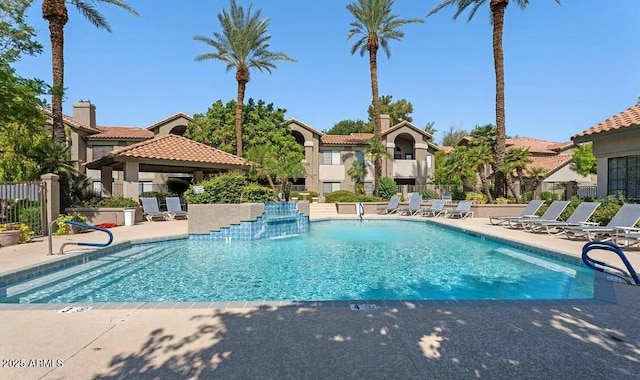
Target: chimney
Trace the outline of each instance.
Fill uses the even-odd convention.
[[[390,115],[385,114],[381,114],[380,116],[381,120],[381,132],[383,133],[388,130],[390,129]]]
[[[88,101],[80,101],[73,104],[73,112],[72,116],[75,120],[88,127],[95,128],[96,126],[95,106]]]

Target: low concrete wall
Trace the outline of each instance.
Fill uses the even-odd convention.
[[[86,223],[94,225],[105,223],[113,223],[119,226],[124,225],[124,208],[67,208],[64,212],[68,215],[76,213],[87,218]],[[135,215],[135,222],[138,223],[143,221],[143,207],[137,207]]]
[[[307,201],[300,201],[298,202],[297,203],[297,208],[300,213],[308,217],[310,214],[309,210],[310,208],[309,204],[311,203]]]
[[[526,205],[522,204],[507,204],[503,205],[493,204],[473,204],[470,210],[474,212],[474,217],[487,218],[490,216],[516,216],[520,214]],[[356,214],[355,202],[337,202],[336,205],[338,214]],[[369,202],[363,203],[365,210],[365,215],[370,214],[375,214],[377,209],[386,207],[388,203],[386,202]],[[457,206],[457,202],[446,204],[445,209],[449,209],[454,210]],[[430,206],[433,202],[423,202],[421,205],[422,209]],[[408,203],[401,203],[398,208],[408,208]]]

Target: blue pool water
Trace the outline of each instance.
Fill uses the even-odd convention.
[[[423,222],[399,221],[329,221],[312,223],[309,234],[281,239],[250,241],[215,241],[183,240],[137,246],[66,270],[11,287],[1,302],[28,303],[170,301],[213,301],[304,300],[308,301],[339,300],[528,299],[592,298],[593,290],[593,273],[585,268],[545,256],[540,256],[491,240]]]

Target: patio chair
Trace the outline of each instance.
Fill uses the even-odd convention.
[[[420,204],[422,200],[421,194],[416,192],[417,193],[411,193],[409,200],[409,204],[407,208],[399,209],[398,212],[402,215],[411,215],[411,216],[415,215],[419,212],[420,208]]]
[[[613,233],[611,237],[613,242],[617,245],[625,247],[631,247],[636,245],[640,245],[640,229],[636,228],[619,228]]]
[[[142,197],[140,198],[143,208],[143,212],[145,217],[148,221],[152,221],[156,219],[162,218],[162,220],[169,220],[170,218],[167,212],[161,212],[159,209],[158,201],[156,197]]]
[[[533,220],[548,221],[552,222],[557,221],[570,202],[571,201],[556,201],[558,200],[552,202],[544,213],[539,218],[536,216],[526,216],[516,219],[508,219],[507,221],[508,227],[513,228],[523,228],[527,224]]]
[[[523,226],[526,231],[533,232],[538,232],[543,231],[549,234],[562,234],[565,232],[564,227],[578,226],[594,224],[588,221],[591,216],[600,205],[600,202],[581,202],[576,208],[572,214],[568,217],[566,221],[555,221],[533,220],[529,221]]]
[[[496,225],[502,225],[506,224],[510,220],[516,220],[520,218],[527,217],[535,217],[535,214],[538,210],[544,203],[544,200],[531,200],[527,205],[522,211],[520,215],[514,216],[490,216],[490,223]]]
[[[449,192],[445,192],[444,194],[443,192],[441,199],[445,200],[446,202],[447,203],[452,202],[452,194]]]
[[[466,201],[460,201],[457,206],[454,210],[445,210],[444,217],[447,218],[453,218],[458,217],[464,219],[467,217],[473,217],[474,213],[470,209],[473,202],[465,200]]]
[[[392,196],[386,207],[377,208],[376,211],[379,214],[391,214],[397,211],[400,199],[400,197],[398,196]]]
[[[565,227],[565,233],[568,238],[573,238],[577,239],[586,238],[590,241],[597,240],[607,241],[612,239],[612,235],[619,229],[632,229],[640,219],[640,204],[631,204],[627,203],[622,206],[606,226],[581,226]],[[603,239],[599,239],[599,237],[608,235],[609,237]]]
[[[445,213],[444,207],[447,202],[447,200],[443,199],[435,199],[430,207],[418,210],[422,216],[429,216],[436,217]]]
[[[166,197],[167,214],[173,221],[176,217],[183,218],[187,219],[187,212],[182,210],[181,202],[179,197]]]

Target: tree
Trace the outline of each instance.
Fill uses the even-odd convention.
[[[489,203],[493,203],[493,198],[489,187],[489,183],[487,177],[485,163],[493,163],[493,152],[491,148],[488,144],[479,144],[468,149],[466,157],[466,161],[472,171],[474,169],[477,173],[480,179],[483,190],[487,197]]]
[[[504,196],[505,192],[504,188],[505,178],[503,170],[506,148],[506,131],[505,108],[504,81],[503,32],[505,10],[509,3],[509,0],[441,0],[443,1],[430,11],[427,17],[432,15],[446,7],[452,6],[457,8],[453,18],[456,19],[471,5],[471,9],[468,21],[470,21],[480,7],[489,2],[491,16],[491,20],[493,27],[493,47],[494,67],[496,82],[496,117],[497,135],[494,165],[498,169],[494,174],[496,193],[500,196]],[[516,4],[523,10],[529,4],[529,0],[515,0]],[[559,5],[561,0],[555,0]]]
[[[273,146],[277,154],[283,154],[291,152],[298,155],[300,161],[304,160],[303,147],[297,143],[284,119],[286,110],[274,107],[273,103],[267,104],[262,100],[255,102],[251,97],[243,107],[242,122],[244,132],[242,136],[243,143],[247,150],[254,146],[269,145]],[[233,153],[236,149],[235,120],[236,101],[232,100],[224,104],[219,100],[212,104],[205,114],[194,114],[192,122],[188,123],[184,136],[196,141],[201,142],[229,153]]]
[[[442,146],[454,146],[464,137],[468,136],[469,134],[466,130],[460,129],[454,125],[450,125],[448,131],[444,134],[442,142]]]
[[[437,131],[437,130],[435,127],[435,121],[431,121],[427,123],[424,128],[425,132],[429,133],[430,135],[434,136]]]
[[[533,178],[533,192],[535,195],[538,191],[538,189],[542,182],[542,180],[546,175],[548,171],[545,169],[541,167],[532,167],[527,170],[529,178]]]
[[[223,9],[218,18],[222,28],[222,32],[214,32],[214,39],[199,35],[192,37],[197,41],[202,42],[214,48],[214,52],[200,54],[196,57],[196,61],[211,60],[219,60],[226,64],[227,71],[236,68],[237,96],[235,120],[236,150],[236,155],[242,157],[243,153],[242,119],[243,104],[246,86],[250,79],[250,69],[265,70],[270,73],[272,69],[276,68],[275,61],[288,61],[295,62],[296,60],[281,52],[269,51],[269,41],[272,37],[268,34],[269,18],[260,19],[261,9],[252,14],[251,4],[245,13],[243,6],[237,6],[235,0],[231,0],[229,10]]]
[[[347,172],[347,173],[355,184],[354,192],[364,194],[364,188],[362,184],[365,177],[367,173],[367,169],[366,162],[362,160],[357,160],[353,162],[351,167]]]
[[[578,146],[574,149],[573,154],[571,159],[570,168],[574,171],[583,176],[587,176],[591,174],[597,174],[597,159],[593,153],[593,147],[592,143],[586,143]]]
[[[465,146],[457,146],[450,154],[446,155],[443,165],[443,172],[442,172],[445,184],[454,184],[461,183],[466,190],[477,191],[476,180],[476,170],[469,165],[467,156],[468,152],[468,148]]]
[[[390,122],[392,126],[404,120],[411,122],[413,121],[411,114],[413,113],[413,104],[404,99],[401,99],[395,102],[392,102],[393,95],[382,95],[379,100],[379,104],[380,114],[385,114],[390,116]],[[371,125],[375,125],[375,112],[373,103],[368,108],[369,121]]]
[[[381,136],[381,125],[378,89],[377,62],[377,51],[381,46],[388,58],[390,57],[389,40],[395,40],[400,41],[405,34],[399,28],[412,23],[423,23],[423,19],[401,19],[391,13],[394,0],[358,0],[347,5],[347,10],[354,16],[355,21],[350,24],[352,28],[347,35],[347,41],[356,36],[361,36],[351,48],[351,55],[358,51],[362,57],[368,51],[371,81],[372,98],[374,113],[374,135]],[[378,183],[381,177],[382,169],[380,160],[374,160],[375,172],[374,195],[377,195]]]
[[[64,83],[64,28],[68,20],[68,13],[65,0],[43,0],[42,9],[43,18],[49,22],[50,39],[52,50],[52,62],[53,80],[51,92],[52,92],[52,98],[53,140],[60,145],[64,145],[66,139],[62,116],[62,103]],[[106,19],[102,16],[94,6],[96,2],[112,4],[117,6],[138,17],[138,13],[123,0],[94,0],[91,4],[84,0],[68,0],[69,3],[73,4],[84,17],[96,27],[111,32],[110,26]]]
[[[265,145],[257,145],[252,147],[247,150],[247,158],[256,164],[252,166],[252,174],[259,178],[267,179],[271,187],[275,190],[275,183],[280,184],[286,201],[289,200],[291,188],[291,179],[296,180],[306,175],[305,167],[299,155],[291,152],[278,152],[278,148],[266,143]]]
[[[390,157],[379,135],[375,135],[367,141],[367,146],[364,150],[365,156],[369,159],[375,162],[382,162],[382,160]],[[375,196],[378,196],[379,188],[379,180],[375,180],[374,185],[373,192]],[[376,174],[381,178],[381,165],[374,168],[377,173],[380,169],[380,172]]]
[[[334,135],[348,135],[352,133],[371,133],[372,131],[371,125],[366,122],[362,120],[342,120],[334,125],[331,129],[326,132],[327,134]]]
[[[3,0],[0,4],[0,62],[9,63],[17,62],[22,54],[32,55],[36,55],[42,52],[42,47],[38,42],[34,40],[36,36],[34,28],[26,23],[26,12],[33,0]]]
[[[507,186],[511,186],[512,193],[518,203],[523,203],[523,199],[519,198],[513,187],[511,180],[513,177],[513,173],[515,170],[520,186],[520,195],[524,196],[524,177],[525,179],[524,171],[528,164],[532,163],[531,155],[528,148],[512,148],[505,154],[505,164],[503,164],[503,171],[508,175],[507,180]]]

